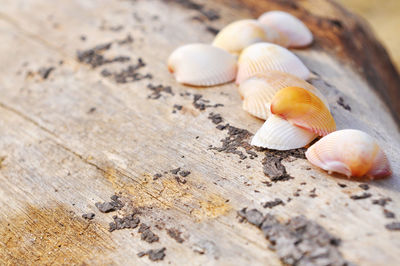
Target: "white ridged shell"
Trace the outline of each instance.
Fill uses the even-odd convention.
[[[197,86],[212,86],[225,83],[232,81],[235,77],[237,69],[235,57],[223,49],[206,44],[188,44],[190,45],[185,45],[178,48],[171,54],[168,60],[168,69],[173,72],[177,82]]]
[[[304,80],[290,74],[278,71],[270,71],[265,73],[256,75],[240,83],[239,92],[243,99],[243,109],[256,117],[266,120],[270,113],[269,106],[276,92],[283,88],[294,86],[303,88],[311,92],[320,98],[325,104],[329,111],[329,105],[327,100],[321,92],[316,88]]]
[[[360,177],[365,175],[371,178],[381,178],[391,174],[390,165],[385,155],[373,138],[364,132],[352,129],[346,129],[333,132],[321,139],[309,148],[306,153],[307,159],[313,164],[329,172],[335,172],[343,174],[349,177],[352,176]]]
[[[238,55],[245,48],[250,45],[254,43],[261,42],[271,42],[276,43],[282,45],[288,45],[289,42],[286,36],[272,28],[261,24],[256,20],[247,19],[233,22],[225,27],[218,33],[213,42],[212,45],[223,49],[233,54]]]
[[[303,147],[308,144],[317,137],[317,135],[307,130],[298,127],[291,124],[287,121],[275,115],[271,115],[266,121],[263,125],[256,133],[252,139],[251,144],[252,145],[265,148],[279,150],[288,150],[295,149]]]
[[[289,40],[286,35],[280,32],[273,28],[266,25],[264,25],[260,23],[263,27],[267,34],[267,42],[273,43],[279,45],[283,47],[288,47],[289,45]]]
[[[313,40],[313,36],[311,32],[304,23],[297,18],[290,14],[282,11],[271,11],[267,12],[260,16],[258,20],[260,23],[275,29],[280,32],[286,35],[289,40],[289,47],[303,47],[311,44]]]
[[[266,33],[263,27],[255,20],[249,20],[242,20],[236,21],[230,24],[225,27],[218,33],[213,42],[212,45],[223,49],[229,52],[234,54],[238,54],[246,47],[252,44],[257,42],[266,41],[267,37]]]
[[[251,45],[243,50],[239,58],[238,65],[238,72],[236,80],[236,83],[239,84],[245,80],[259,73],[264,73],[273,70],[279,71],[291,74],[305,80],[310,77],[310,72],[297,56],[285,48],[271,43],[257,43],[252,45]]]

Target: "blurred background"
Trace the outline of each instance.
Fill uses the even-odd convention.
[[[366,19],[372,27],[376,35],[387,49],[393,61],[397,68],[398,72],[400,72],[400,0],[336,0],[340,3],[356,14],[360,15]]]

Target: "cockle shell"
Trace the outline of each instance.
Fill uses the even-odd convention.
[[[323,101],[314,94],[307,90],[299,87],[287,87],[277,92],[272,100],[270,109],[271,113],[279,116],[287,120],[294,125],[298,126],[313,132],[320,136],[324,136],[336,130],[336,125],[334,120],[328,109],[325,105]]]
[[[242,108],[254,116],[266,120],[270,113],[270,104],[275,94],[281,89],[291,86],[301,87],[313,93],[321,99],[329,110],[328,101],[319,90],[304,80],[290,74],[278,71],[269,71],[269,72],[258,74],[240,83],[239,92],[243,100]]]
[[[262,24],[275,29],[280,32],[287,36],[289,40],[289,47],[303,47],[311,44],[313,40],[313,36],[311,32],[304,23],[297,18],[290,14],[282,11],[271,11],[265,13],[259,17],[258,21]]]
[[[314,133],[291,124],[287,121],[275,115],[271,115],[253,137],[250,145],[271,149],[280,150],[286,150],[295,149],[303,147],[308,144],[318,136]]]
[[[168,60],[168,68],[171,73],[173,73],[176,79],[180,83],[198,86],[211,86],[226,83],[232,81],[235,77],[237,69],[235,57],[223,49],[207,44],[188,44],[190,45],[185,45],[178,48],[171,54]]]
[[[391,175],[391,168],[386,156],[373,138],[364,132],[352,129],[346,129],[334,132],[321,139],[309,148],[305,154],[307,159],[313,164],[329,172],[335,172],[340,173],[348,177],[352,176],[357,177],[367,176],[372,179],[381,178]]]
[[[288,41],[287,36],[283,34],[275,30],[275,29],[264,26],[255,20],[247,19],[233,22],[224,28],[218,33],[213,42],[212,45],[223,49],[233,54],[240,54],[241,51],[248,46],[254,43],[261,42],[272,42],[277,43],[281,45],[287,45]]]
[[[302,79],[306,79],[310,77],[310,72],[297,56],[285,48],[271,43],[255,43],[244,49],[240,55],[238,62],[238,75],[237,73],[236,83],[239,84],[245,80],[259,73],[264,73],[273,70],[281,71],[287,73],[294,75]]]
[[[256,20],[249,20],[240,20],[232,23],[228,25],[219,32],[216,36],[212,44],[212,45],[223,49],[229,52],[234,54],[238,54],[246,47],[252,44],[257,42],[266,41],[267,37],[266,33],[264,29]]]

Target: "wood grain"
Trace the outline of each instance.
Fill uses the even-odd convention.
[[[389,157],[394,171],[393,177],[386,180],[369,182],[371,198],[356,201],[349,198],[364,192],[358,185],[366,180],[351,181],[327,174],[302,159],[287,158],[282,162],[293,179],[268,186],[262,183],[269,180],[262,169],[263,152],[257,152],[258,158],[240,160],[239,156],[209,149],[210,145],[218,147],[227,135],[227,130],[218,130],[208,118],[210,112],[218,113],[231,125],[254,133],[263,123],[244,112],[235,85],[231,84],[205,89],[196,89],[177,84],[166,69],[166,59],[172,50],[182,44],[194,42],[211,42],[214,36],[209,29],[218,29],[237,19],[250,17],[268,7],[243,8],[243,3],[203,2],[201,8],[195,8],[186,1],[152,1],[4,0],[0,12],[0,81],[0,155],[3,159],[0,168],[0,222],[0,261],[4,264],[50,264],[75,263],[135,265],[150,264],[149,258],[139,258],[136,253],[166,246],[166,258],[159,264],[190,265],[280,265],[279,255],[267,248],[269,243],[258,229],[246,223],[239,223],[236,212],[244,207],[257,208],[275,215],[283,222],[300,214],[318,223],[332,234],[342,239],[339,249],[347,261],[364,265],[398,265],[399,232],[385,230],[385,225],[400,218],[400,198],[399,131],[387,105],[377,95],[370,80],[358,71],[352,60],[360,51],[354,51],[352,59],[346,52],[340,57],[322,48],[327,46],[319,36],[312,48],[294,51],[315,74],[312,83],[327,96],[338,128],[356,128],[364,130],[376,138]],[[104,214],[97,210],[94,203],[106,201],[117,192],[126,206],[116,213],[121,216],[135,208],[141,209],[140,219],[160,236],[160,241],[152,244],[142,241],[136,228],[108,232],[108,225],[115,213]],[[94,68],[77,60],[77,53],[111,41],[111,48],[100,53],[107,59],[129,55],[130,61],[109,63]],[[150,73],[152,78],[118,84],[113,76],[104,75],[104,70],[117,74],[136,62],[141,57],[146,65],[136,71],[144,75]],[[395,213],[397,219],[387,219],[383,214],[383,207],[372,204],[372,200],[388,196],[393,200],[384,207]],[[211,105],[219,103],[224,106],[200,110],[193,105],[193,94],[201,94]],[[148,84],[171,86],[173,94],[162,92],[160,98],[152,99]],[[186,178],[186,183],[178,183],[170,170],[178,168],[192,172]],[[166,233],[169,228],[180,229],[184,243],[178,243]],[[286,204],[263,210],[261,203],[281,198]],[[298,15],[317,1],[301,1],[302,9],[296,9]],[[82,219],[81,214],[95,212],[95,218],[91,222]],[[338,104],[339,96],[352,108],[350,112]],[[45,79],[40,68],[54,68]],[[134,42],[121,43],[130,34]],[[320,10],[319,16],[325,16],[331,10]],[[315,187],[317,196],[313,198],[308,195]],[[182,105],[182,109],[173,112],[175,104]],[[152,180],[156,173],[162,173],[162,178]],[[292,196],[300,188],[300,197]],[[277,1],[269,8],[278,8]],[[384,81],[383,73],[376,75]],[[344,189],[338,183],[347,184]]]

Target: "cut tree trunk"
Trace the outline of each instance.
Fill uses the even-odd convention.
[[[266,265],[321,263],[339,264],[345,261],[362,265],[399,265],[400,231],[395,230],[400,218],[400,136],[398,128],[400,105],[400,79],[386,52],[361,20],[332,1],[208,1],[188,0],[158,1],[2,0],[0,14],[0,134],[0,264],[110,264],[133,265],[150,264],[152,259],[160,259],[162,264],[183,265]],[[315,75],[311,82],[326,95],[339,129],[354,128],[363,130],[376,138],[388,156],[393,169],[393,177],[382,181],[348,180],[338,175],[329,175],[304,160],[304,149],[289,153],[255,149],[247,143],[263,122],[242,111],[240,98],[234,84],[198,89],[177,84],[166,68],[166,57],[179,45],[196,42],[210,43],[218,29],[235,20],[256,17],[267,10],[285,10],[297,16],[309,26],[315,37],[314,43],[306,49],[293,50]],[[269,215],[270,226],[259,230],[255,209]],[[137,253],[163,247],[167,249],[141,257]],[[92,221],[81,216],[91,213],[95,215]]]

